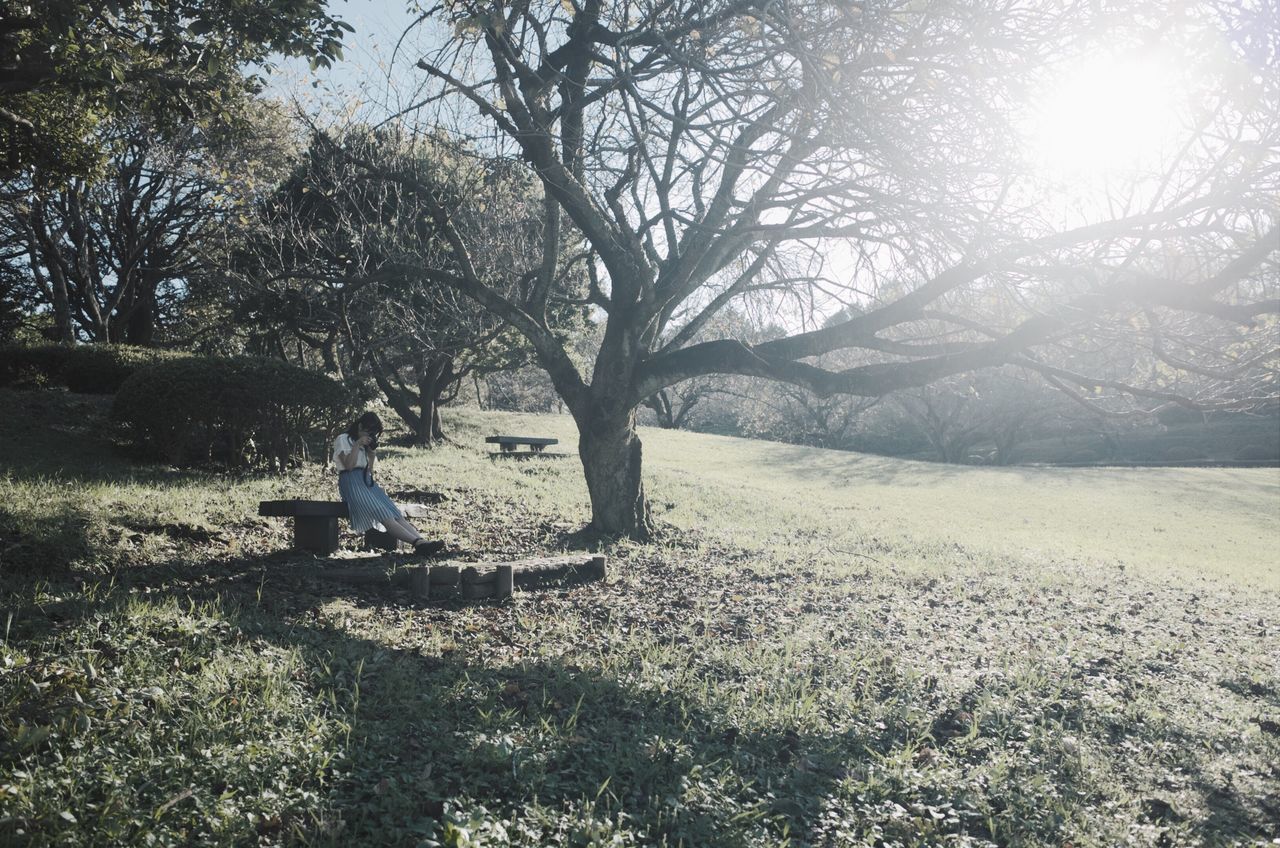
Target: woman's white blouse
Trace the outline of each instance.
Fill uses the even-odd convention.
[[[353,439],[348,434],[344,433],[335,438],[332,460],[335,470],[340,471],[346,470],[339,458],[342,455],[350,453],[353,449],[357,450],[357,454],[354,468],[364,468],[368,466],[367,455],[363,447],[357,447]]]

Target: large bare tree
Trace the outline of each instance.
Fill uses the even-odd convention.
[[[439,49],[417,62],[426,76],[422,104],[432,120],[522,158],[545,192],[541,260],[509,272],[529,284],[500,291],[478,271],[467,231],[436,215],[452,259],[429,273],[508,321],[528,339],[575,419],[595,529],[645,538],[654,529],[642,480],[635,408],[665,387],[707,374],[740,374],[789,382],[821,394],[872,396],[1007,362],[1039,370],[1060,386],[1086,394],[1100,384],[1163,402],[1246,404],[1274,389],[1274,357],[1231,355],[1232,345],[1275,347],[1276,292],[1278,119],[1275,22],[1233,4],[914,0],[568,0],[549,2],[450,0],[426,13],[423,25],[439,27]],[[1198,56],[1215,44],[1194,122],[1158,177],[1110,195],[1110,205],[1068,221],[1062,205],[1039,191],[1017,144],[1023,105],[1056,67],[1102,43],[1137,51],[1145,41],[1166,42]],[[590,368],[579,368],[558,339],[546,306],[569,240],[584,246],[577,257],[593,281],[588,300],[605,315],[603,343]],[[1223,392],[1192,399],[1109,363],[1097,374],[1053,366],[1052,345],[1127,348],[1115,362],[1135,363],[1134,350],[1162,350],[1166,366],[1219,374]],[[701,335],[718,311],[745,306],[776,311],[787,334],[761,343]],[[817,358],[847,348],[867,352],[856,367],[832,370]],[[1206,262],[1169,262],[1181,255],[1208,257]],[[850,304],[845,320],[825,320]]]

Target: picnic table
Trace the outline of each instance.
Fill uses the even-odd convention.
[[[541,453],[546,446],[558,444],[558,439],[554,438],[504,435],[496,435],[485,438],[486,443],[498,444],[502,453],[514,453],[519,445],[527,445],[532,453]]]

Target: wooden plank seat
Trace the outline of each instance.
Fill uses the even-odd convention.
[[[554,438],[503,435],[495,435],[485,438],[486,443],[498,444],[502,453],[510,453],[515,451],[518,446],[527,445],[532,453],[541,453],[546,446],[558,444],[558,439]]]
[[[260,501],[258,513],[262,517],[289,517],[293,519],[294,547],[327,556],[338,549],[338,518],[349,518],[347,505],[340,501],[327,501],[292,499],[286,500]],[[412,504],[400,504],[400,510],[408,517],[422,517],[426,511],[423,506]]]

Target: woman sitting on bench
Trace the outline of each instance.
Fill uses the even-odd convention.
[[[427,556],[437,553],[446,546],[440,541],[428,542],[414,526],[408,522],[380,485],[374,481],[373,472],[375,466],[377,439],[383,428],[377,414],[366,412],[353,422],[346,432],[338,436],[334,444],[333,463],[339,474],[338,485],[341,498],[348,507],[349,522],[353,530],[363,533],[372,528],[383,529],[397,539],[412,544],[416,554]]]

